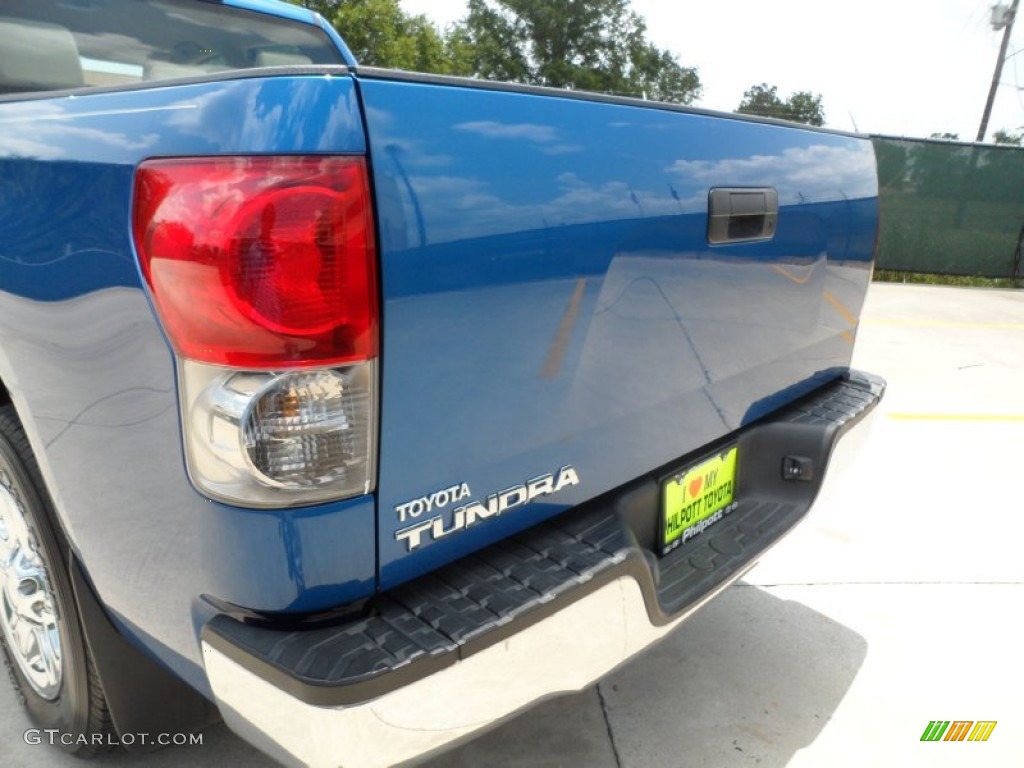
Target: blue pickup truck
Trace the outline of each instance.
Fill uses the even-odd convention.
[[[267,0],[5,0],[0,10],[0,635],[12,682],[34,723],[71,754],[160,746],[138,735],[197,731],[220,720],[284,764],[384,766],[422,758],[555,693],[581,690],[662,636],[741,575],[809,511],[836,440],[878,402],[885,383],[849,368],[859,313],[872,273],[878,217],[873,147],[864,137],[647,101],[360,67],[332,27],[307,10]]]

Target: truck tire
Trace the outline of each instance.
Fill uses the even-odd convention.
[[[39,733],[39,738],[77,756],[86,757],[109,750],[115,742],[109,710],[84,637],[67,569],[69,547],[54,515],[32,450],[11,404],[0,408],[0,648],[16,693],[36,729],[51,729],[51,734]]]

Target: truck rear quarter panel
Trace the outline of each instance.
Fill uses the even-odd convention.
[[[145,644],[193,684],[204,688],[195,626],[205,620],[200,594],[266,611],[315,610],[353,600],[372,591],[375,583],[375,511],[372,497],[273,514],[241,510],[206,500],[190,486],[183,464],[173,357],[149,306],[131,241],[131,201],[134,170],[142,159],[156,156],[279,153],[364,152],[365,140],[353,81],[341,70],[334,75],[260,77],[0,103],[0,372],[30,436],[70,540],[103,602],[129,636],[146,637]]]

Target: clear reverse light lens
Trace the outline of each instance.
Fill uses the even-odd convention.
[[[266,507],[291,506],[358,495],[372,491],[374,448],[371,416],[374,410],[375,364],[370,361],[340,368],[276,372],[241,372],[184,360],[181,365],[182,398],[189,472],[195,484],[212,498],[227,502]]]
[[[365,431],[361,434],[353,419],[366,418],[366,393],[357,391],[338,372],[330,370],[282,375],[277,378],[255,399],[244,417],[243,434],[248,457],[257,471],[270,482],[296,488],[311,487],[344,480],[350,466],[359,464],[357,457],[366,456]]]

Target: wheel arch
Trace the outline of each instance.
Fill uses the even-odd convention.
[[[66,548],[65,562],[82,633],[92,657],[114,726],[119,733],[196,732],[218,721],[221,717],[215,706],[197,691],[138,649],[121,634],[89,581],[87,565],[76,556],[61,517],[59,494],[55,493],[45,454],[25,408],[20,408],[0,373],[0,408],[9,405],[24,431],[39,472],[38,480],[50,503],[42,505],[46,523]],[[150,751],[160,745],[135,743],[127,751]]]

